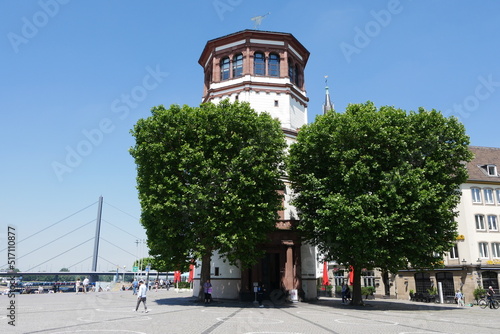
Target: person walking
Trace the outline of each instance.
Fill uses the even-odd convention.
[[[136,307],[134,311],[137,312],[138,309],[141,302],[144,304],[145,313],[148,313],[148,311],[146,303],[146,294],[148,289],[147,287],[142,280],[140,281],[139,282],[139,287],[137,301]]]
[[[342,300],[342,304],[347,304],[348,299],[350,295],[350,290],[348,286],[344,283],[342,286],[341,292]]]
[[[88,277],[85,277],[84,281],[83,282],[83,292],[86,293],[87,293],[87,290],[89,285],[89,281]]]
[[[263,303],[265,293],[267,292],[266,288],[264,284],[259,284],[257,291],[257,300],[259,304],[260,309],[261,308],[265,307]]]
[[[455,299],[457,300],[457,306],[460,307],[465,306],[464,301],[464,297],[461,291],[459,290],[458,289],[455,295]]]
[[[76,294],[79,294],[81,282],[79,277],[76,281],[75,286]]]
[[[138,279],[134,279],[133,284],[132,282],[133,291],[133,295],[137,295],[137,291],[139,284],[137,280]]]
[[[206,303],[210,303],[212,300],[211,293],[212,295],[212,285],[209,278],[203,285],[204,293],[204,302]]]

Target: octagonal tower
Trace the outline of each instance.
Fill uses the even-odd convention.
[[[297,131],[307,123],[307,105],[309,100],[306,95],[304,77],[304,70],[310,54],[295,37],[288,33],[249,30],[245,30],[208,41],[199,59],[199,64],[204,68],[204,85],[202,101],[217,103],[227,98],[232,102],[237,100],[248,103],[256,112],[268,112],[271,116],[280,120],[285,138],[289,145],[296,141]],[[303,243],[294,227],[298,218],[296,210],[290,203],[291,197],[290,183],[284,178],[285,189],[279,190],[283,195],[283,210],[278,212],[279,218],[276,224],[276,230],[269,235],[269,241],[265,244],[257,246],[265,251],[265,255],[255,266],[243,270],[229,265],[215,253],[211,259],[211,275],[214,298],[236,298],[254,300],[254,285],[258,282],[264,284],[273,296],[296,296],[298,291],[304,299],[316,298],[316,252],[314,247]],[[198,274],[195,280],[195,287],[200,285]]]
[[[306,95],[304,77],[304,70],[310,54],[301,43],[292,35],[288,33],[262,31],[254,30],[245,30],[208,41],[199,59],[199,63],[204,69],[204,86],[202,102],[212,101],[216,103],[223,99],[228,98],[232,101],[238,100],[248,102],[255,111],[262,112],[267,112],[281,121],[282,129],[295,131],[307,123],[307,105],[309,100]]]

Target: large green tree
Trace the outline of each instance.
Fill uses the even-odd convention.
[[[362,305],[360,279],[361,268],[379,267],[386,271],[395,272],[410,265],[414,268],[434,267],[451,247],[456,235],[455,209],[460,199],[459,185],[467,180],[467,171],[464,163],[473,157],[468,149],[469,139],[462,124],[455,118],[445,118],[439,111],[419,109],[416,113],[390,107],[376,108],[371,102],[349,105],[344,113],[330,112],[316,118],[315,122],[302,128],[298,135],[298,142],[291,147],[288,162],[289,176],[296,195],[294,202],[300,213],[300,228],[313,244],[330,259],[339,261],[354,270],[353,303]]]
[[[141,222],[146,229],[151,256],[160,257],[169,268],[180,268],[195,260],[202,260],[201,281],[205,281],[210,276],[210,258],[216,251],[232,264],[245,267],[256,263],[263,254],[258,245],[266,240],[267,234],[275,228],[277,212],[281,207],[281,197],[278,192],[283,186],[281,179],[283,175],[283,154],[286,145],[279,121],[271,118],[267,113],[257,113],[247,104],[225,100],[217,105],[210,103],[195,107],[172,105],[169,110],[161,106],[152,108],[152,116],[139,120],[132,131],[137,143],[130,151],[137,165],[137,181],[140,201],[142,209]]]

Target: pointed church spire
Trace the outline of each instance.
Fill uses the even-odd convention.
[[[323,106],[323,114],[325,114],[328,112],[326,111],[334,110],[334,106],[330,99],[329,89],[328,87],[327,80],[328,76],[325,76],[325,102]]]

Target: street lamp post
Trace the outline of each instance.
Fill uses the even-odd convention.
[[[136,260],[135,265],[137,268],[137,270],[135,274],[134,275],[136,279],[138,279],[140,267],[139,266],[139,239],[136,239]]]

